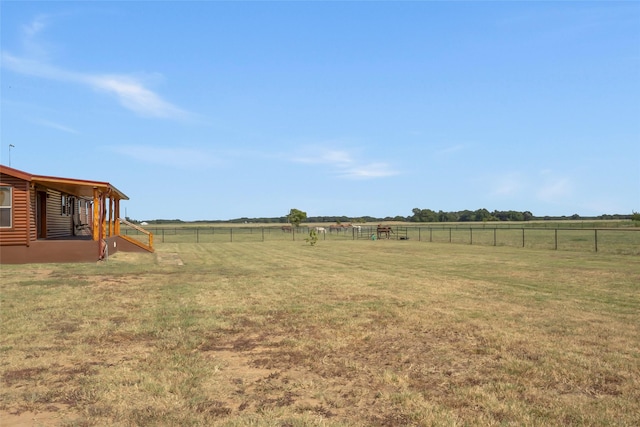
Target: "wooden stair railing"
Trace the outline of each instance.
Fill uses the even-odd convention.
[[[143,228],[124,219],[119,218],[118,221],[122,224],[133,229],[146,236],[145,241],[142,241],[128,235],[122,233],[122,229],[119,235],[122,238],[150,252],[154,252],[153,245],[153,234]]]

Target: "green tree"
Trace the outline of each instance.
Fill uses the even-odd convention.
[[[464,222],[473,221],[474,219],[474,213],[469,210],[464,210],[459,213],[459,216],[458,221]]]
[[[307,213],[303,211],[293,208],[290,211],[289,215],[287,217],[290,223],[296,226],[297,227],[299,227],[301,222],[305,220],[307,217]]]
[[[492,217],[490,213],[487,209],[484,208],[476,210],[472,216],[474,219],[474,221],[487,221],[491,219]]]
[[[430,209],[425,209],[421,210],[422,222],[437,222],[438,220],[437,213],[434,211]]]
[[[414,222],[423,222],[421,213],[421,209],[417,208],[413,208],[415,209],[412,209],[413,216],[412,214],[411,221]]]
[[[426,209],[414,208],[412,211],[413,215],[406,218],[407,221],[416,222],[438,222],[438,214],[430,209]]]

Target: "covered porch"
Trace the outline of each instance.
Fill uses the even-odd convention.
[[[32,182],[35,186],[54,190],[60,193],[62,197],[69,195],[73,197],[73,202],[67,202],[68,214],[72,215],[72,232],[61,238],[66,241],[87,241],[100,242],[97,250],[101,259],[107,253],[117,251],[117,240],[113,237],[119,237],[122,242],[121,245],[130,250],[142,249],[153,253],[153,235],[140,227],[121,218],[120,201],[129,199],[125,194],[109,183],[102,182],[50,177],[34,177]],[[142,239],[137,239],[121,234],[121,225],[139,230]],[[36,210],[38,227],[47,222],[47,209],[39,206]],[[82,210],[78,201],[89,201],[90,211],[81,216]],[[89,232],[81,235],[76,234],[78,227],[88,228]],[[40,240],[52,240],[45,232],[43,237],[39,230]],[[54,239],[59,242],[60,237]]]
[[[120,200],[128,200],[127,196],[109,183],[74,179],[40,176],[34,176],[31,181],[31,186],[34,190],[33,195],[34,199],[37,233],[38,240],[60,239],[69,240],[87,236],[95,242],[120,234]],[[66,233],[56,232],[56,226],[60,221],[60,217],[69,218],[70,231]],[[88,230],[88,233],[78,233],[79,229]],[[53,205],[49,202],[53,195]]]
[[[61,262],[73,262],[94,261],[119,250],[153,252],[153,235],[120,217],[121,201],[129,199],[125,194],[107,182],[37,175],[0,165],[0,189],[2,197],[2,220],[0,224],[0,263]],[[137,228],[136,239],[123,234],[120,227]]]

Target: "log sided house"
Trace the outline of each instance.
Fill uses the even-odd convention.
[[[0,264],[63,262],[87,262],[99,260],[118,251],[153,251],[153,235],[120,217],[120,200],[129,200],[126,195],[109,183],[85,180],[34,175],[0,164]],[[125,229],[134,231],[135,237],[121,233]]]

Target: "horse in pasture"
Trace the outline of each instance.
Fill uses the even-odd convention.
[[[378,225],[377,230],[377,236],[379,240],[384,235],[386,239],[390,239],[390,234],[394,234],[394,233],[391,226],[388,226]]]
[[[323,227],[316,227],[314,228],[315,232],[319,234],[320,233],[326,234],[326,229]]]
[[[345,233],[347,229],[352,227],[353,226],[349,223],[345,224],[335,224],[330,226],[329,229],[330,232],[334,231],[339,232],[344,231]]]
[[[291,233],[292,231],[292,226],[288,225],[285,225],[281,227],[282,231],[286,233]]]
[[[329,227],[329,231],[330,233],[334,231],[338,232],[342,231],[342,227],[343,226],[335,224],[337,225],[332,225]]]

